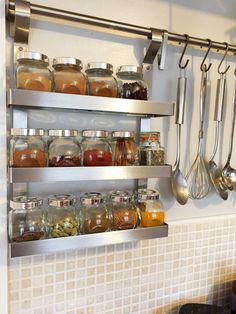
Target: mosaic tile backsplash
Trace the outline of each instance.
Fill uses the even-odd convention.
[[[215,218],[211,221],[195,222],[169,225],[169,238],[147,240],[135,243],[129,243],[79,251],[67,251],[57,254],[12,259],[9,263],[9,314],[15,314],[90,314],[127,314],[131,313],[140,314],[177,314],[180,306],[185,303],[194,302],[210,303],[227,306],[231,292],[231,282],[236,279],[236,215],[235,218]]]

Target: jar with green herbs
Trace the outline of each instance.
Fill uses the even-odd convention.
[[[48,197],[47,218],[47,236],[50,238],[57,238],[62,237],[75,236],[79,234],[79,221],[75,206],[75,196],[68,194],[59,194],[53,195]]]
[[[106,199],[104,195],[100,193],[92,192],[84,193],[80,198],[82,206],[80,212],[80,217],[82,224],[82,233],[88,234],[95,233],[110,231],[111,227],[110,213],[109,212],[106,205]]]
[[[160,132],[141,132],[140,137],[140,165],[154,166],[163,165],[165,164],[165,152],[164,147],[161,146],[160,141]]]
[[[39,240],[45,238],[45,231],[44,212],[42,207],[42,203],[43,203],[42,199],[35,197],[19,196],[10,201],[10,207],[11,209],[8,216],[9,224],[9,237],[12,242],[22,242],[26,241]]]

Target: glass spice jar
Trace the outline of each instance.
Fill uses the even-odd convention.
[[[47,220],[47,236],[50,238],[66,237],[71,236],[75,236],[79,234],[79,221],[75,206],[75,196],[68,194],[59,194],[53,195],[48,197]]]
[[[10,152],[10,166],[15,167],[45,167],[47,162],[47,158],[46,145],[42,137],[46,132],[42,129],[28,129],[15,128],[11,129]]]
[[[138,192],[138,201],[137,206],[139,210],[141,218],[141,226],[144,227],[149,227],[158,226],[164,224],[164,219],[165,217],[163,205],[159,198],[159,192],[155,190],[149,189],[139,189]]]
[[[108,132],[103,130],[85,130],[83,131],[82,132],[82,147],[83,165],[86,166],[112,166],[112,150],[110,144],[108,140]]]
[[[161,146],[160,141],[160,132],[142,132],[140,135],[140,148],[139,146],[140,154],[140,165],[155,166],[160,165],[164,165],[165,163],[165,152],[164,147]]]
[[[11,211],[10,209],[8,217],[9,225],[9,237],[11,241],[16,242],[22,242],[26,241],[39,240],[45,238],[45,233],[44,212],[42,208],[42,203],[43,203],[42,199],[35,197],[19,196],[10,201],[10,205]]]
[[[51,137],[49,141],[48,150],[48,167],[76,167],[81,165],[81,149],[79,144],[76,138],[78,135],[78,130],[69,129],[67,130],[49,130],[47,134]]]
[[[69,57],[59,57],[53,59],[53,68],[54,88],[55,92],[64,93],[75,94],[79,94],[86,95],[86,79],[85,75],[81,72],[82,64],[81,60],[75,58]]]
[[[47,56],[43,54],[36,52],[22,51],[17,54],[16,78],[16,88],[29,90],[46,91],[48,92],[52,90],[52,77],[51,72],[48,67],[49,65],[49,60]]]
[[[137,227],[139,222],[139,218],[137,210],[133,202],[133,197],[129,192],[125,191],[113,191],[110,195],[112,218],[113,231],[114,230],[118,230],[133,229]]]
[[[143,71],[142,67],[133,65],[123,65],[119,67],[118,68],[116,73],[118,80],[119,92],[119,96],[122,98],[130,99],[147,100],[148,98],[148,90],[147,85],[143,79]]]
[[[81,196],[81,204],[82,204],[80,213],[82,225],[82,233],[88,234],[95,233],[110,231],[111,225],[110,215],[108,211],[106,206],[105,197],[100,193],[93,192],[89,192]]]
[[[90,62],[87,66],[86,72],[88,81],[88,94],[94,96],[115,97],[117,97],[118,90],[117,83],[116,79],[113,76],[113,67],[111,64],[103,62]]]
[[[114,140],[114,165],[117,166],[128,166],[137,165],[138,163],[138,148],[135,141],[135,134],[134,132],[124,131],[115,131],[111,133]]]

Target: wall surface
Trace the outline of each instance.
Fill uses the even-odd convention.
[[[222,201],[212,190],[205,199],[198,201],[189,200],[187,206],[180,206],[172,196],[169,180],[149,180],[149,186],[159,188],[166,211],[166,219],[170,226],[170,237],[116,246],[110,246],[84,251],[63,252],[55,255],[46,255],[14,259],[9,261],[9,298],[10,314],[68,313],[104,313],[169,314],[176,314],[179,305],[191,301],[228,304],[231,285],[231,280],[236,279],[235,260],[235,210],[236,192],[230,193],[228,201]],[[95,0],[91,1],[73,0],[62,1],[52,0],[47,1],[47,5],[73,11],[144,26],[160,28],[179,33],[186,33],[190,35],[235,43],[236,35],[235,29],[236,5],[234,0],[183,1],[145,0]],[[47,54],[51,58],[58,56],[77,56],[85,64],[90,61],[103,60],[112,63],[115,68],[122,64],[134,64],[141,63],[148,41],[138,38],[132,38],[100,32],[96,30],[55,24],[45,21],[33,20],[31,27],[29,49]],[[200,65],[204,52],[189,48],[186,55],[190,60],[186,73],[188,80],[188,87],[185,122],[182,133],[181,168],[185,175],[196,155],[199,124],[199,115]],[[176,100],[176,82],[179,75],[178,62],[183,47],[168,47],[167,59],[165,71],[158,71],[156,62],[148,76],[152,100],[172,102]],[[87,120],[92,127],[107,126],[110,131],[118,122],[121,127],[135,128],[134,121],[129,118],[111,119],[105,116],[83,117],[79,115],[59,114],[51,115],[41,112],[30,112],[29,124],[33,127],[68,126],[74,127],[86,125]],[[217,73],[217,67],[222,56],[211,53],[209,62],[214,62],[209,75],[209,89],[206,111],[206,125],[205,155],[208,160],[213,150],[215,123],[213,122]],[[235,85],[233,71],[235,67],[233,57],[228,57],[226,63],[232,65],[227,77],[227,88],[223,126],[221,132],[220,151],[216,158],[222,166],[226,161],[229,141],[232,99]],[[176,128],[173,117],[152,119],[150,125],[151,129],[161,131],[162,141],[166,149],[167,163],[174,163],[176,152]],[[42,186],[30,185],[31,194],[65,190],[63,184]],[[78,184],[65,187],[72,192],[81,192],[85,187]],[[232,164],[236,169],[236,147],[234,147]],[[93,187],[106,189],[106,187],[95,182]],[[38,0],[33,2],[45,5],[45,1]],[[126,187],[127,182],[118,182]],[[4,211],[7,204],[4,200]]]

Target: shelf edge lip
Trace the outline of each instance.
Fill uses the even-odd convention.
[[[9,182],[12,183],[35,182],[45,182],[78,181],[111,180],[137,179],[156,178],[167,178],[171,177],[172,169],[171,165],[165,165],[163,166],[118,166],[96,167],[57,167],[19,168],[9,167],[8,172]]]
[[[165,103],[152,101],[148,101],[117,98],[82,95],[58,93],[54,92],[44,92],[10,88],[7,94],[7,100],[9,106],[19,107],[33,109],[50,109],[65,110],[92,111],[122,114],[128,114],[136,116],[148,116],[152,117],[167,116],[172,116],[174,113],[174,103]]]
[[[136,242],[141,240],[168,237],[168,224],[164,223],[166,224],[156,227],[140,228],[127,230],[117,231],[112,231],[108,232],[91,234],[74,236],[74,237],[48,239],[25,242],[13,243],[9,243],[9,258],[13,258],[17,257],[33,255],[44,254],[51,254],[62,251],[75,249],[78,250],[103,246],[112,245],[131,242]]]

